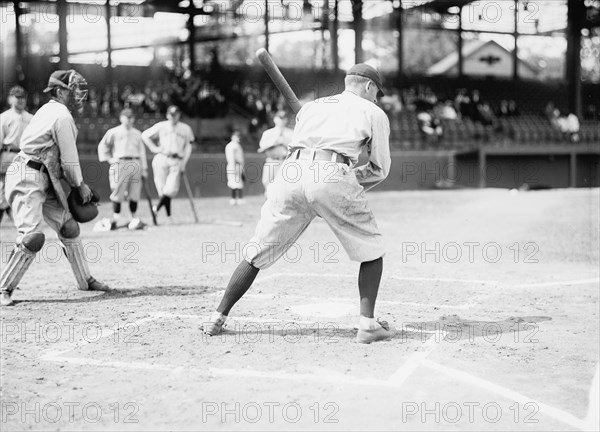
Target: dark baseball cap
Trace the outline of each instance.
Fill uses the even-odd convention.
[[[125,108],[120,112],[120,116],[124,116],[130,118],[131,118],[135,117],[133,111],[129,108]]]
[[[359,63],[352,66],[346,75],[355,75],[367,78],[374,82],[379,90],[377,96],[380,97],[384,96],[383,89],[383,84],[382,79],[380,73],[376,69],[369,65],[365,63]]]
[[[9,96],[13,96],[19,98],[25,98],[27,94],[24,88],[20,86],[13,86],[9,91]]]
[[[64,88],[68,88],[69,80],[72,70],[59,70],[52,73],[49,78],[47,87],[44,89],[44,93],[51,91],[53,88],[57,87]]]
[[[174,105],[170,105],[167,110],[167,114],[172,114],[170,115],[179,114],[181,113],[180,108]]]

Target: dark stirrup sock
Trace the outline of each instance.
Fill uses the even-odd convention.
[[[129,208],[131,213],[134,214],[137,212],[138,204],[138,202],[136,201],[130,201],[129,204]]]
[[[374,318],[374,313],[375,305],[383,269],[383,258],[379,258],[373,261],[365,262],[361,263],[358,282],[360,297],[360,315],[369,318]]]
[[[163,195],[161,197],[160,195],[159,201],[156,207],[156,211],[158,212],[165,204],[166,199],[167,197]]]
[[[222,299],[217,309],[217,312],[228,315],[231,309],[242,297],[248,290],[257,276],[259,269],[253,266],[245,260],[243,260],[236,269],[233,274],[226,289]]]
[[[164,199],[164,205],[166,212],[167,216],[171,217],[171,197],[165,196]]]
[[[121,210],[121,203],[119,202],[114,202],[112,203],[113,209],[113,213],[118,214],[120,214]]]

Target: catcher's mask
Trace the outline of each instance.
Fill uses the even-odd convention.
[[[67,107],[72,111],[81,112],[88,96],[87,82],[84,77],[72,68],[71,70],[60,70],[55,72],[50,76],[47,87],[43,92],[48,92],[57,87],[70,90],[67,102]]]

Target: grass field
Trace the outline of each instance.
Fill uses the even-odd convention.
[[[255,285],[234,309],[225,334],[211,339],[201,333],[202,322],[213,310],[257,222],[262,198],[250,196],[245,206],[229,207],[227,198],[196,200],[202,223],[194,225],[187,201],[174,201],[175,223],[137,231],[94,232],[90,223],[81,228],[92,273],[116,290],[111,293],[80,292],[53,235],[13,296],[18,304],[1,310],[1,430],[461,430],[583,430],[593,426],[590,398],[597,398],[598,384],[592,385],[599,358],[599,189],[517,192],[486,190],[368,193],[388,248],[376,314],[398,328],[394,340],[366,346],[354,342],[358,317],[357,263],[350,262],[326,224],[316,220],[286,257],[258,276]],[[6,263],[16,234],[9,221],[2,226],[2,266]],[[240,227],[209,222],[240,221]],[[108,216],[111,206],[103,203],[101,213]],[[147,209],[142,205],[142,217],[149,223]]]

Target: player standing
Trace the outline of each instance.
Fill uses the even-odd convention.
[[[45,92],[49,93],[51,100],[39,109],[23,132],[20,143],[20,152],[15,158],[6,175],[6,195],[13,212],[13,219],[18,232],[15,247],[0,276],[0,304],[4,306],[12,304],[11,294],[43,246],[45,238],[42,228],[42,218],[56,232],[64,247],[65,253],[81,290],[105,290],[109,288],[91,276],[80,237],[79,226],[69,211],[65,192],[61,183],[62,178],[79,193],[82,203],[89,203],[93,193],[83,179],[76,146],[77,129],[71,113],[75,111],[81,112],[87,97],[87,81],[74,70],[59,70],[51,74]]]
[[[240,131],[234,131],[231,137],[231,141],[225,146],[225,152],[227,163],[226,172],[227,170],[227,184],[231,191],[230,205],[236,205],[243,204],[243,198],[244,176],[243,172],[244,166],[244,153],[240,141]]]
[[[128,199],[131,219],[128,223],[128,228],[133,230],[138,229],[143,229],[144,225],[136,215],[137,210],[143,184],[143,179],[147,177],[147,164],[145,146],[139,130],[133,127],[135,119],[132,109],[126,108],[121,111],[120,118],[121,125],[108,130],[100,142],[98,148],[98,155],[101,162],[106,161],[110,163],[109,180],[112,193],[110,197],[113,207],[113,216],[111,222],[111,229],[116,229],[121,223],[120,216],[122,203]]]
[[[156,214],[164,206],[169,221],[171,216],[171,199],[177,195],[180,187],[180,178],[192,153],[192,144],[195,140],[193,132],[190,126],[180,121],[181,113],[177,106],[170,106],[167,110],[167,120],[157,123],[142,133],[142,140],[155,155],[152,162],[155,186],[159,194],[159,201],[154,210]]]
[[[289,145],[292,142],[293,130],[287,127],[287,114],[283,111],[278,111],[273,118],[274,127],[264,131],[259,144],[258,152],[264,152],[266,156],[266,160],[263,169],[262,178],[262,182],[265,189],[265,196],[267,196],[268,189],[273,182],[282,163],[288,155]]]
[[[260,219],[250,244],[258,246],[245,248],[245,258],[234,271],[221,301],[209,322],[204,324],[204,332],[210,335],[219,334],[231,309],[250,287],[260,270],[269,267],[287,251],[317,216],[323,218],[332,229],[351,259],[361,263],[358,281],[360,297],[360,317],[357,342],[367,343],[390,338],[394,333],[388,326],[375,320],[374,310],[383,268],[383,241],[372,212],[369,208],[363,184],[374,186],[387,177],[391,164],[389,144],[390,125],[386,114],[376,105],[377,97],[382,95],[382,81],[378,71],[366,64],[357,64],[349,70],[345,79],[345,92],[326,99],[318,99],[303,106],[298,113],[289,156],[282,165],[263,206]],[[354,168],[365,145],[369,151],[369,162],[365,165]]]
[[[19,144],[21,136],[25,128],[33,116],[25,110],[27,98],[26,90],[19,86],[14,86],[9,91],[9,96],[8,101],[11,108],[0,114],[0,224],[2,220],[4,213],[9,210],[8,202],[5,196],[5,178],[8,167],[12,162],[20,150]]]

